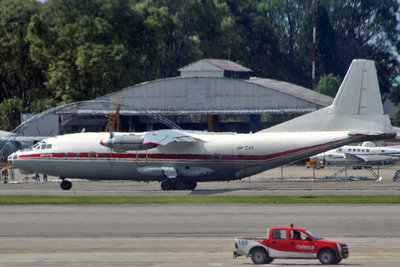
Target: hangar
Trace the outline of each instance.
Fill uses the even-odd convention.
[[[128,87],[120,91],[103,96],[90,101],[79,102],[70,104],[50,110],[35,120],[27,121],[23,130],[25,136],[39,135],[44,136],[83,131],[104,131],[110,115],[114,114],[119,104],[120,108],[119,114],[121,131],[143,131],[167,128],[165,124],[160,122],[160,118],[166,118],[183,129],[244,132],[256,131],[309,112],[322,108],[331,104],[332,98],[318,93],[306,88],[286,82],[263,78],[251,77],[251,70],[229,60],[211,59],[203,59],[179,69],[181,76],[145,82]],[[51,121],[50,126],[47,120]]]

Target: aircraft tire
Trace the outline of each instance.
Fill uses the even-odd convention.
[[[166,179],[168,180],[164,180],[161,184],[161,189],[164,191],[172,190],[173,189],[172,187],[172,183],[170,179]]]
[[[188,181],[186,184],[187,191],[188,190],[194,190],[197,186],[197,182],[195,181]]]
[[[67,180],[63,180],[60,185],[61,189],[64,190],[70,190],[72,186],[72,183],[71,182]]]
[[[186,183],[180,180],[177,180],[174,185],[174,189],[177,190],[185,190],[187,186]]]

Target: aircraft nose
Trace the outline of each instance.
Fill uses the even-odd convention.
[[[18,154],[19,153],[15,152],[11,154],[10,154],[7,159],[8,162],[12,163],[14,159],[15,160],[18,159]]]

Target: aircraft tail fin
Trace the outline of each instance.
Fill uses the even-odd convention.
[[[330,106],[302,116],[261,131],[262,132],[285,132],[302,131],[306,132],[311,131],[347,131],[351,135],[366,135],[393,136],[395,132],[392,127],[388,116],[383,114],[383,110],[382,103],[374,61],[361,59],[352,60],[352,62],[333,102]]]
[[[373,61],[369,60],[355,59],[352,62],[333,102],[332,107],[332,112],[339,114],[366,115],[383,115],[383,110],[381,98],[375,66]]]

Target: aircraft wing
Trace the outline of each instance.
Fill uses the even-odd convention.
[[[151,131],[144,134],[144,138],[143,143],[146,144],[162,145],[166,145],[173,142],[200,142],[204,140],[202,140],[193,136],[190,132],[179,130],[161,130],[157,131]]]
[[[345,155],[345,159],[350,161],[365,162],[366,160],[361,157],[357,156],[353,154],[348,153],[344,153]]]

